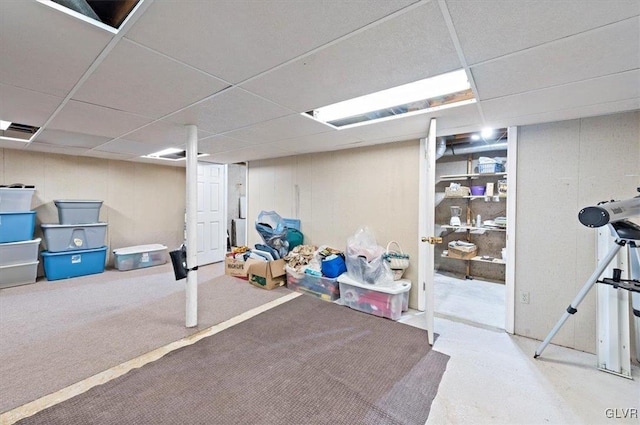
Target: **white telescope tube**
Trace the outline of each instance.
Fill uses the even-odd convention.
[[[603,226],[613,222],[631,217],[640,215],[640,197],[635,197],[627,200],[607,202],[596,206],[587,207],[581,210],[578,215],[579,221],[585,226],[594,228]]]

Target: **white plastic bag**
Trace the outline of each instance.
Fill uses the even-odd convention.
[[[377,244],[374,236],[370,229],[365,227],[358,230],[353,236],[348,239],[345,255],[347,271],[348,275],[357,281],[370,284],[383,285],[387,285],[393,283],[393,274],[388,264],[383,257],[385,249]]]

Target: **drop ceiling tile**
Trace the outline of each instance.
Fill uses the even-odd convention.
[[[137,142],[125,139],[115,139],[97,147],[91,152],[97,151],[122,154],[133,156],[137,156],[146,155],[158,151],[160,147],[149,144]]]
[[[154,2],[126,36],[131,39],[232,83],[237,83],[309,51],[388,15],[416,1],[412,0],[378,0],[365,2],[307,1],[290,0],[271,2],[261,2],[248,0],[213,2],[194,1],[186,2],[158,1]]]
[[[0,119],[13,122],[35,126],[42,126],[54,112],[61,102],[62,98],[49,95],[4,84],[0,84]]]
[[[522,92],[593,78],[639,68],[640,64],[640,18],[634,18],[619,23],[584,33],[480,65],[472,67],[472,73],[478,89],[480,99],[485,100]]]
[[[271,158],[279,157],[291,155],[291,153],[267,146],[254,146],[246,148],[215,154],[208,158],[208,162],[227,163],[234,163]]]
[[[236,150],[256,145],[255,143],[244,141],[221,135],[217,135],[203,139],[198,142],[198,151],[202,153],[214,154]]]
[[[33,142],[28,145],[26,149],[30,151],[33,151],[49,153],[62,154],[66,155],[83,156],[87,152],[86,148],[64,146],[48,144],[48,143]]]
[[[409,12],[395,17],[309,55],[274,70],[240,85],[248,90],[272,100],[297,112],[303,112],[340,101],[458,69],[461,65],[437,3],[433,1],[414,8]]]
[[[484,101],[481,104],[487,124],[500,120],[504,120],[517,117],[578,108],[586,106],[630,99],[640,97],[640,69],[623,73],[551,88]]]
[[[73,99],[154,118],[159,118],[169,113],[190,105],[225,88],[228,84],[218,79],[126,40],[122,39],[75,94]]]
[[[33,141],[40,144],[44,144],[52,146],[62,146],[87,149],[93,148],[105,143],[111,139],[109,137],[89,135],[85,134],[68,132],[64,131],[46,129]]]
[[[138,158],[138,156],[136,155],[116,153],[99,151],[95,150],[88,150],[83,156],[106,159],[117,160],[128,160],[134,158]]]
[[[182,145],[186,143],[187,139],[187,133],[186,129],[183,125],[179,125],[169,121],[156,121],[131,133],[126,136],[127,140],[135,141],[157,145]],[[211,134],[198,128],[198,138],[200,139],[211,136]]]
[[[268,144],[267,147],[272,147],[278,150],[289,152],[289,154],[313,152],[319,151],[328,150],[337,146],[345,146],[354,144],[358,144],[363,142],[358,136],[347,132],[336,130],[331,130],[333,131],[318,134],[300,137],[293,139],[284,140]]]
[[[16,141],[10,140],[0,139],[0,149],[24,149],[27,145],[27,143],[23,142]]]
[[[182,125],[195,124],[200,128],[208,132],[216,134],[237,129],[260,122],[269,120],[291,114],[292,111],[239,88],[230,88],[204,101],[166,118],[166,120]]]
[[[466,60],[470,65],[562,38],[635,16],[640,15],[640,3],[636,0],[596,1],[573,0],[553,1],[525,0],[512,1],[496,0],[470,1],[466,0],[445,0],[449,11]]]
[[[309,117],[296,113],[288,116],[256,124],[251,126],[225,133],[226,136],[250,142],[253,144],[263,143],[267,143],[279,140],[288,139],[309,135],[332,131],[332,128]]]
[[[0,51],[4,60],[0,60],[0,83],[24,88],[64,98],[109,42],[113,35],[106,31],[67,15],[35,1],[0,1]]]
[[[636,111],[640,109],[640,98],[601,103],[556,111],[552,111],[529,115],[508,118],[494,121],[494,127],[503,127],[507,125],[519,125],[517,126],[545,123],[559,121],[564,121],[586,117],[600,116],[604,115],[620,113],[631,111]]]
[[[48,129],[60,130],[113,138],[118,137],[151,122],[151,119],[95,105],[74,101],[69,101],[49,125]]]

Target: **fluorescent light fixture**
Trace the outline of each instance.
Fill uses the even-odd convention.
[[[144,158],[158,159],[163,160],[178,161],[186,159],[186,152],[184,149],[174,148],[168,148],[157,152],[141,156]],[[209,156],[209,154],[202,153],[198,153],[197,158]]]
[[[415,113],[423,113],[439,109],[475,102],[465,70],[459,70],[378,92],[319,108],[306,113],[315,119],[338,128],[362,123],[375,121],[393,116]]]
[[[473,141],[477,141],[480,140],[480,136],[477,134],[472,134],[471,136],[471,140]]]
[[[17,141],[27,143],[29,143],[38,131],[40,127],[35,127],[30,125],[0,120],[0,139],[2,140]]]

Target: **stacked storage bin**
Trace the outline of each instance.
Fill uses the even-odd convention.
[[[30,211],[32,197],[36,188],[25,188],[21,187],[0,187],[0,289],[20,285],[35,283],[37,275],[38,259],[38,254],[40,239],[33,239],[36,211]]]
[[[107,248],[104,243],[105,239],[107,224],[99,222],[99,212],[103,201],[71,200],[55,200],[54,202],[58,210],[59,224],[41,224],[47,250],[42,252],[45,276],[49,281],[100,273],[104,272]]]

